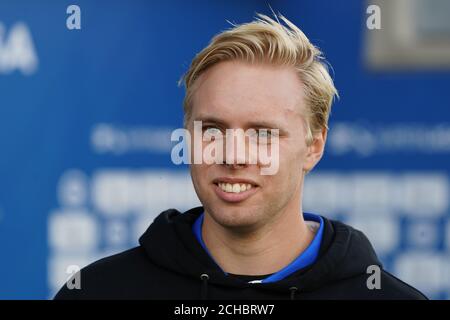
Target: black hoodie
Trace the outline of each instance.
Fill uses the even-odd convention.
[[[81,289],[69,289],[64,285],[54,299],[242,299],[427,299],[422,293],[383,270],[382,266],[366,236],[361,232],[345,224],[324,218],[324,231],[318,258],[312,265],[296,272],[281,280],[270,283],[249,283],[237,277],[226,275],[205,251],[197,240],[192,230],[192,225],[203,211],[201,206],[182,213],[174,209],[162,212],[149,227],[139,240],[140,246],[100,260],[80,270]],[[372,265],[380,267],[380,288],[369,289],[367,283],[372,271],[368,273],[367,268]]]

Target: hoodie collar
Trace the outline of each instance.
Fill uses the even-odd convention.
[[[245,288],[250,286],[264,290],[284,292],[293,285],[302,291],[311,291],[332,282],[366,273],[368,265],[381,265],[368,239],[359,231],[343,223],[323,218],[323,233],[318,256],[315,262],[307,267],[297,271],[276,282],[249,284],[236,278],[227,276],[207,253],[198,241],[192,231],[192,227],[196,220],[204,211],[203,207],[197,207],[182,213],[174,209],[166,210],[159,215],[140,238],[139,243],[144,249],[150,261],[160,267],[175,273],[199,280],[204,273],[208,275],[207,283],[230,287]]]
[[[297,271],[307,267],[314,263],[318,257],[323,234],[324,224],[323,219],[321,216],[310,213],[303,213],[304,220],[310,222],[314,222],[319,224],[319,226],[312,241],[309,245],[296,259],[280,270],[261,280],[251,281],[253,283],[269,283],[281,280],[287,277]],[[204,216],[204,211],[200,215],[195,221],[192,227],[192,230],[197,240],[210,257],[212,260],[213,258],[205,244],[202,237],[202,228]],[[225,275],[229,275],[226,272],[221,269]]]

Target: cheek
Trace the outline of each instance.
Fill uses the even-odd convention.
[[[190,172],[192,180],[192,183],[196,194],[198,198],[201,202],[205,201],[209,198],[208,193],[208,188],[206,176],[204,168],[202,168],[202,165],[191,165],[190,168]]]
[[[209,179],[210,174],[209,170],[210,166],[203,164],[199,164],[195,165],[193,164],[190,166],[190,170],[193,183],[196,190],[203,192],[209,189],[210,177]]]
[[[202,184],[202,168],[200,168],[200,165],[191,165],[190,169],[191,173],[192,180],[195,188],[198,191]]]
[[[279,195],[276,197],[284,197],[289,195],[296,190],[299,182],[301,178],[304,159],[305,152],[304,148],[290,144],[284,143],[286,144],[280,144],[279,157],[279,168],[277,174],[271,176],[267,176],[267,181],[265,185],[270,186],[270,193],[274,195]]]
[[[295,189],[297,185],[301,178],[302,171],[303,165],[302,159],[297,155],[295,156],[291,156],[288,158],[286,157],[280,164],[280,168],[278,178],[282,188],[286,191],[287,190]]]
[[[301,172],[303,167],[303,164],[305,160],[307,151],[306,145],[302,145],[300,141],[290,141],[287,143],[280,145],[280,152],[279,150],[280,158],[280,171],[286,169],[293,174],[298,171]]]

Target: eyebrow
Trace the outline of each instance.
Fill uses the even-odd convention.
[[[246,123],[245,127],[248,128],[258,128],[275,129],[279,129],[280,131],[284,131],[281,125],[274,123],[266,121],[251,121]],[[194,119],[194,121],[201,121],[205,123],[212,123],[217,124],[223,127],[228,128],[229,126],[226,122],[219,118],[212,116],[199,116]]]

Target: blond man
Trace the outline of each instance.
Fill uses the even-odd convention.
[[[330,111],[337,92],[322,54],[294,24],[282,16],[272,18],[259,14],[256,20],[246,24],[236,25],[214,37],[208,46],[196,55],[183,79],[186,90],[184,106],[186,132],[193,137],[196,123],[203,136],[200,146],[190,144],[190,157],[207,149],[213,143],[238,140],[245,146],[240,149],[223,142],[215,152],[214,161],[191,162],[190,169],[193,185],[202,206],[182,213],[172,208],[160,214],[142,236],[138,247],[93,263],[81,271],[81,290],[69,290],[65,285],[55,298],[62,299],[95,299],[104,298],[127,299],[404,299],[425,299],[424,295],[385,271],[365,235],[347,225],[302,210],[302,196],[305,177],[322,158],[326,141]],[[277,170],[263,175],[261,169],[270,165],[251,152],[251,146],[266,149]],[[227,135],[227,129],[238,134]],[[252,134],[239,134],[241,130]]]

